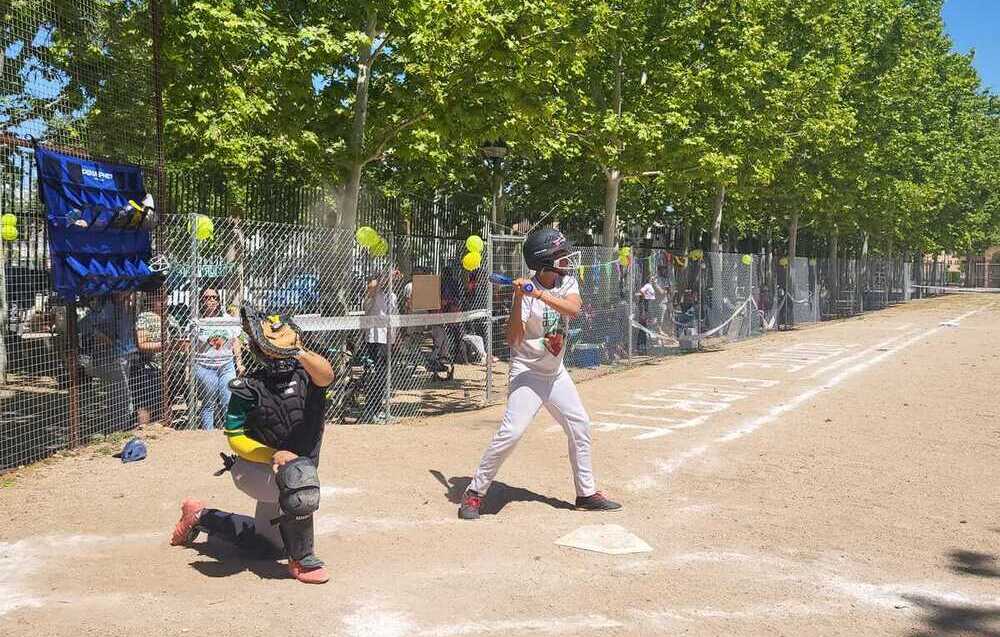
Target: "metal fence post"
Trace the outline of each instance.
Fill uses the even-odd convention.
[[[633,364],[633,350],[634,344],[633,323],[635,319],[635,313],[636,307],[635,302],[634,279],[635,269],[639,260],[634,257],[629,260],[629,264],[626,276],[626,284],[628,299],[628,312],[627,335],[628,340],[627,359],[629,365]]]
[[[755,313],[753,297],[754,288],[753,263],[753,257],[751,256],[750,262],[748,268],[748,291],[749,297],[746,301],[746,305],[745,314],[747,318],[747,337],[753,336],[754,332],[754,322],[753,317]]]
[[[188,390],[188,429],[197,429],[198,415],[198,382],[195,371],[195,355],[199,334],[200,307],[199,274],[200,267],[199,244],[196,234],[196,227],[197,215],[193,213],[187,216],[191,255],[189,262],[189,295],[191,312],[190,339],[188,358],[189,385]]]
[[[700,336],[702,332],[702,325],[704,314],[704,285],[703,276],[704,270],[702,266],[704,265],[704,259],[694,261],[694,266],[696,269],[696,274],[698,285],[698,306],[695,330],[695,334]],[[700,349],[701,340],[699,337],[698,341]],[[689,264],[691,263],[689,257]]]
[[[391,403],[392,397],[392,356],[396,335],[393,324],[397,309],[395,304],[398,300],[395,295],[394,282],[394,266],[396,255],[396,238],[394,234],[390,234],[389,245],[389,258],[386,268],[386,288],[387,314],[388,324],[386,328],[385,376],[384,399],[384,414],[385,424],[392,423]]]
[[[819,259],[815,257],[815,264],[810,263],[810,268],[812,276],[812,295],[813,317],[814,322],[819,322],[821,319],[821,310],[820,306],[821,298],[819,284]],[[814,260],[811,258],[810,262]]]
[[[80,445],[81,441],[80,430],[80,411],[79,407],[80,383],[86,379],[81,379],[78,374],[79,366],[79,343],[77,313],[77,307],[75,302],[66,303],[66,356],[68,376],[68,440],[70,449]]]
[[[492,397],[493,373],[493,315],[494,311],[493,296],[493,287],[488,277],[485,282],[487,292],[486,299],[487,306],[486,333],[486,371],[485,394],[485,403],[489,404]],[[486,232],[486,269],[487,277],[493,272],[493,241],[492,234]]]

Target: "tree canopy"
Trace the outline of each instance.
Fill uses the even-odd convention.
[[[309,1],[161,0],[166,158],[171,166],[197,169],[237,182],[263,172],[296,183],[330,185],[339,196],[338,216],[329,222],[353,225],[361,186],[389,192],[490,193],[490,174],[477,153],[483,141],[501,139],[509,145],[501,195],[514,221],[554,209],[563,222],[609,245],[625,240],[632,227],[683,224],[694,242],[770,236],[794,252],[797,232],[860,238],[883,250],[966,251],[1000,241],[1000,99],[983,88],[969,55],[954,52],[940,16],[942,0],[495,0]],[[120,147],[124,136],[149,148],[149,0],[93,0],[85,5],[57,0],[0,1],[4,25],[4,104],[0,127],[19,135],[31,124],[41,134],[90,143],[99,155],[128,155]],[[42,95],[28,84],[45,76],[53,95]]]

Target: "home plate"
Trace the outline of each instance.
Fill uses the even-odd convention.
[[[621,526],[613,524],[583,526],[555,541],[556,545],[614,555],[621,555],[646,552],[652,552],[652,548],[644,541]]]
[[[954,320],[947,320],[949,321],[944,321],[940,323],[941,326],[952,327],[959,327],[959,322]]]

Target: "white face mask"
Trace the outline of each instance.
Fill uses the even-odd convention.
[[[577,251],[554,260],[554,267],[568,272],[571,274],[575,273],[578,268],[581,267],[582,263],[581,253]]]

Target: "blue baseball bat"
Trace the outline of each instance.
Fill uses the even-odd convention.
[[[499,285],[512,285],[513,279],[505,275],[498,273],[492,273],[489,277],[490,281]],[[526,283],[522,288],[524,292],[530,294],[534,289],[532,283]]]

